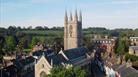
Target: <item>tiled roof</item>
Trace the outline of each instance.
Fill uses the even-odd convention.
[[[121,77],[138,77],[138,70],[134,69],[133,67],[129,67],[125,64],[123,65],[121,65],[117,67],[116,68],[115,70],[119,72],[121,75]]]

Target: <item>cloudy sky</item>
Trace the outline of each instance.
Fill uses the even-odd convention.
[[[105,27],[109,29],[120,28],[134,28],[132,29],[138,28],[138,0],[0,0],[0,27],[7,27],[11,25],[19,26],[23,27],[24,25],[25,27],[32,26],[32,27],[39,26],[46,26],[50,27],[57,26],[63,26],[64,20],[64,14],[66,8],[68,12],[72,11],[74,14],[74,11],[77,7],[77,9],[82,11],[83,19],[83,28],[90,27]]]

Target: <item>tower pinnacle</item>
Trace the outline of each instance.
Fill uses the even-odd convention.
[[[77,21],[78,21],[78,17],[77,10],[75,12],[74,20]]]
[[[80,14],[79,18],[79,21],[82,22],[82,15],[81,10],[79,16]]]
[[[64,22],[67,23],[68,21],[67,11],[65,11],[65,13]]]
[[[70,12],[70,21],[74,20],[72,18],[72,12]]]

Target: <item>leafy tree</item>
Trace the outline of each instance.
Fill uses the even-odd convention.
[[[86,70],[85,70],[78,68],[67,68],[69,69],[59,67],[56,67],[52,68],[50,76],[49,74],[48,77],[87,77],[87,74]]]
[[[7,30],[7,35],[15,35],[17,31],[17,28],[14,26],[9,26]]]
[[[133,35],[131,28],[130,30],[128,29],[123,29],[124,31],[120,33],[120,34],[119,38],[116,52],[121,55],[125,53],[126,51],[127,53],[129,48],[130,42],[129,38],[132,34]]]
[[[31,38],[32,40],[32,37],[27,35],[22,38],[24,42],[24,48],[30,48],[30,43],[32,42]]]
[[[31,48],[39,42],[39,39],[35,37],[33,37],[31,43],[30,48],[31,46]]]
[[[3,63],[3,56],[0,55],[0,63]]]
[[[20,39],[16,49],[17,53],[24,53],[22,52],[28,53],[32,50],[27,48],[30,48],[28,47],[30,38],[29,36],[26,36]]]
[[[44,26],[45,31],[46,30],[48,30],[50,29],[46,26]]]
[[[1,36],[0,37],[0,53],[1,53],[5,43],[5,38]]]
[[[92,50],[94,46],[94,41],[91,40],[91,37],[84,37],[83,40],[83,45],[85,46],[90,50]]]
[[[43,30],[43,27],[39,26],[35,27],[36,30]]]
[[[25,43],[25,39],[24,38],[20,39],[20,40],[17,46],[17,50],[15,50],[19,53],[22,53],[24,48]]]
[[[118,47],[117,48],[116,53],[120,54],[120,55],[125,53],[125,44],[124,40],[119,39]]]
[[[53,48],[52,49],[57,52],[60,51],[61,48],[63,48],[63,41],[62,40],[64,39],[60,38],[54,38],[53,44]]]
[[[16,46],[16,42],[14,37],[12,36],[7,36],[6,39],[6,46],[8,50],[13,51],[14,50]]]
[[[126,61],[128,61],[130,59],[132,61],[138,61],[138,56],[127,54],[125,56]]]
[[[134,30],[134,34],[137,36],[138,36],[138,28]]]

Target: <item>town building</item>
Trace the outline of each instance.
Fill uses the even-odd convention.
[[[128,50],[129,54],[138,56],[138,37],[130,37],[130,41],[129,52]]]
[[[108,36],[105,36],[105,38],[101,38],[101,36],[99,35],[95,35],[93,39],[92,40],[94,41],[95,45],[99,45],[102,50],[103,48],[103,51],[107,52],[111,53],[109,52],[114,52],[115,47],[116,43],[116,38],[108,38]]]
[[[44,48],[42,44],[38,44],[34,46],[32,50],[32,52],[39,51],[43,50]]]
[[[138,46],[138,37],[130,37],[131,46]]]
[[[138,56],[138,46],[129,46],[129,54]]]

